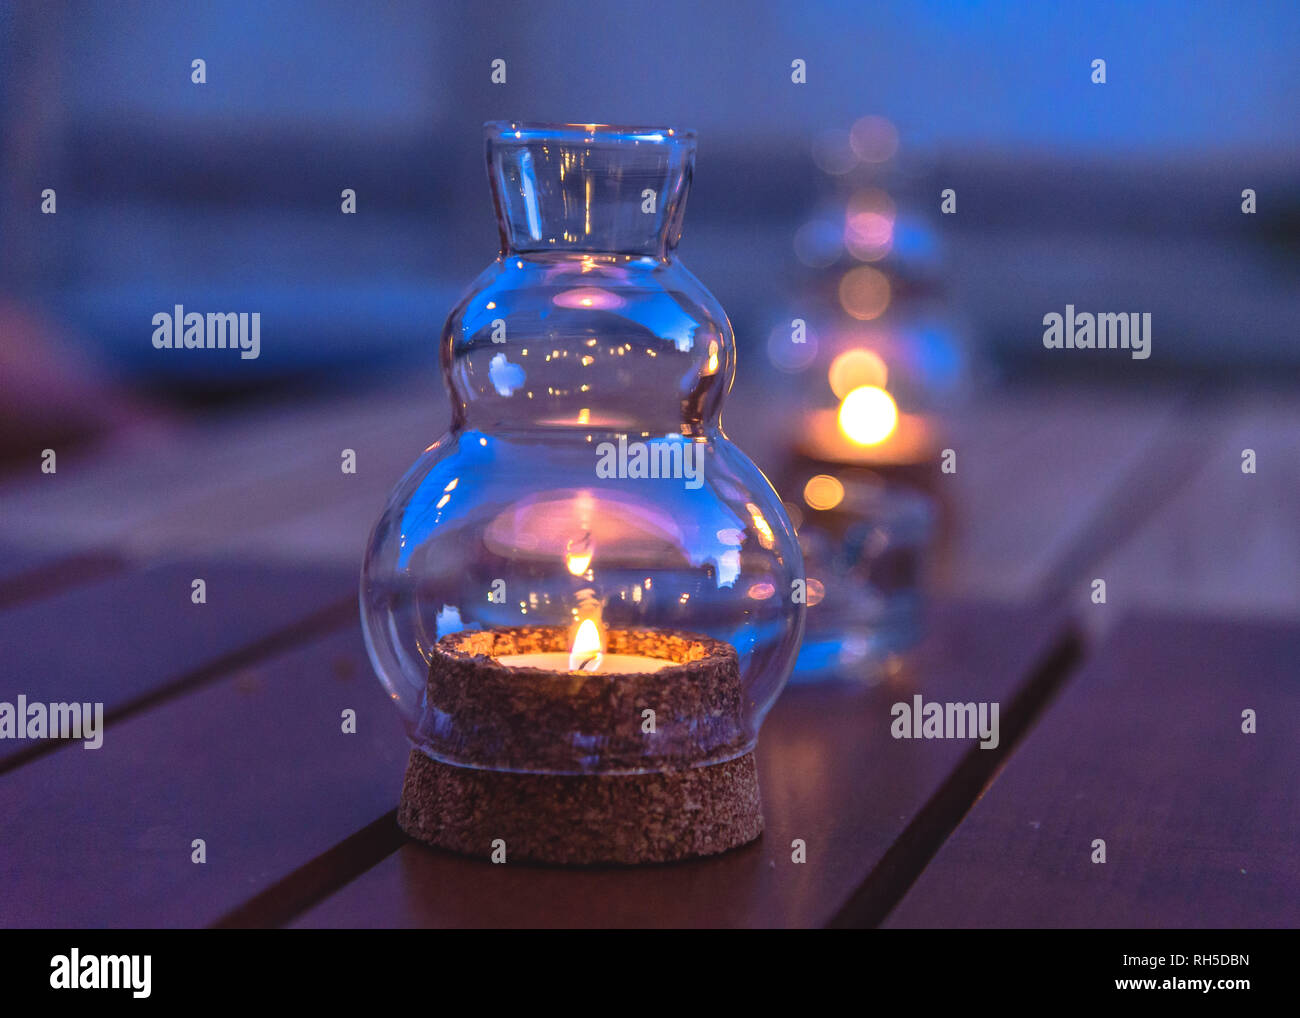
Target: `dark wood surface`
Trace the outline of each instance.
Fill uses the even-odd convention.
[[[211,924],[389,811],[396,801],[406,756],[405,737],[395,711],[371,675],[359,633],[352,627],[265,658],[110,726],[98,751],[70,743],[40,757],[3,779],[5,815],[24,819],[0,828],[0,851],[12,876],[0,884],[0,917],[10,926],[199,926]],[[346,707],[357,711],[357,734],[343,734],[340,714]],[[205,841],[207,860],[202,866],[191,862],[191,844],[196,837]]]
[[[1300,711],[1300,632],[1294,626],[1228,623],[1203,619],[1137,616],[1122,623],[1102,651],[1075,677],[886,922],[893,927],[1295,927],[1300,924],[1300,880],[1296,866],[1300,832],[1300,740],[1296,737]],[[1256,711],[1256,734],[1242,732],[1245,709]],[[1105,864],[1093,861],[1095,838],[1105,842]]]
[[[336,570],[274,568],[213,562],[158,566],[115,574],[76,588],[16,605],[0,617],[5,632],[6,664],[13,693],[25,693],[29,702],[100,701],[110,719],[130,704],[168,688],[198,681],[231,658],[297,624],[341,620],[356,613],[354,579]],[[0,741],[0,768],[15,755],[48,749],[52,744],[5,740]],[[202,577],[206,584],[206,603],[193,604],[191,582]]]
[[[1300,548],[1293,533],[1300,412],[1287,400],[1205,403],[1188,390],[1142,397],[1021,394],[954,411],[948,424],[960,467],[943,497],[950,514],[932,569],[928,638],[895,675],[875,687],[849,681],[789,688],[764,727],[758,751],[768,827],[759,843],[714,859],[641,869],[566,870],[456,857],[405,840],[393,819],[407,748],[397,714],[374,679],[360,639],[355,595],[361,539],[405,465],[443,428],[436,394],[426,384],[357,398],[184,421],[146,442],[60,457],[59,475],[0,478],[7,552],[0,552],[0,699],[103,700],[109,714],[102,750],[55,742],[0,741],[0,926],[797,926],[1296,925],[1300,900],[1295,667],[1300,658]],[[900,741],[889,737],[890,706],[918,692],[930,700],[999,701],[1003,744],[996,752],[953,741]],[[758,390],[740,393],[731,426],[766,469],[779,470],[781,437]],[[1240,448],[1260,449],[1260,475],[1240,474]],[[1109,605],[1089,603],[1091,578],[1108,579]],[[340,449],[358,450],[358,474],[339,472]],[[1240,734],[1240,710],[1258,711],[1259,734]],[[1107,864],[1088,861],[1094,836],[1107,839]],[[192,578],[207,580],[207,604],[190,603]],[[358,711],[358,734],[340,731],[344,708]],[[807,843],[807,863],[791,862],[793,839]],[[205,840],[207,863],[191,862],[193,839]]]

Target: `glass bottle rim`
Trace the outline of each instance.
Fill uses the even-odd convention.
[[[560,142],[610,142],[655,143],[667,145],[678,143],[692,143],[697,139],[695,130],[664,126],[493,120],[484,123],[484,134],[486,139],[507,144],[550,140]]]

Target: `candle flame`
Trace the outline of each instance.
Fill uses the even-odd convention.
[[[594,620],[588,619],[581,623],[574,638],[569,660],[570,671],[593,671],[599,667],[602,659],[601,635],[598,627]]]
[[[881,443],[895,431],[898,421],[898,411],[896,403],[887,391],[875,386],[867,385],[854,389],[844,397],[838,415],[838,424],[843,434],[856,445],[869,446]]]

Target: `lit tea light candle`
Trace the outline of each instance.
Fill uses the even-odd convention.
[[[677,663],[671,660],[637,655],[604,653],[600,630],[594,620],[587,619],[579,626],[570,653],[534,653],[502,655],[495,658],[500,664],[509,668],[529,668],[552,672],[585,672],[607,674],[642,674],[656,672]]]
[[[812,462],[878,470],[923,467],[937,456],[938,437],[934,421],[926,417],[901,411],[888,387],[890,372],[884,359],[872,349],[854,346],[835,357],[828,370],[828,383],[839,403],[838,407],[815,410],[806,414],[796,442],[796,452]]]
[[[924,463],[934,458],[937,452],[937,437],[931,422],[922,416],[900,412],[887,390],[874,386],[862,386],[847,393],[838,408],[814,411],[806,417],[799,450],[814,460],[847,465],[874,467],[906,466]]]

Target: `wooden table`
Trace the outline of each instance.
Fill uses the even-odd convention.
[[[0,926],[544,926],[1294,926],[1300,923],[1300,745],[1295,734],[1300,705],[1300,546],[1295,533],[1300,414],[1287,399],[1171,392],[1142,396],[1005,393],[951,419],[959,466],[946,499],[955,511],[933,575],[926,639],[900,670],[874,685],[853,679],[788,688],[765,725],[758,750],[768,829],[759,842],[717,858],[669,866],[569,870],[457,857],[405,840],[393,819],[407,749],[397,714],[369,669],[356,620],[357,563],[365,533],[395,478],[443,425],[424,387],[209,417],[120,438],[109,448],[61,453],[57,475],[21,470],[0,483],[0,634],[4,649],[0,700],[102,701],[108,714],[102,749],[49,741],[0,740]],[[929,701],[999,702],[1002,744],[989,751],[968,741],[892,739],[890,706],[917,694]],[[779,436],[764,431],[763,393],[740,391],[730,425],[770,471],[779,464]],[[1259,474],[1240,474],[1240,448],[1258,449]],[[1107,579],[1108,604],[1088,598],[1093,577]],[[339,471],[341,449],[357,451],[358,474]],[[191,603],[192,579],[206,580],[206,604]],[[345,709],[357,712],[357,734],[341,731]],[[1257,732],[1242,732],[1242,711],[1255,711]],[[806,863],[791,860],[794,840],[806,843]],[[199,838],[207,861],[191,861]]]

